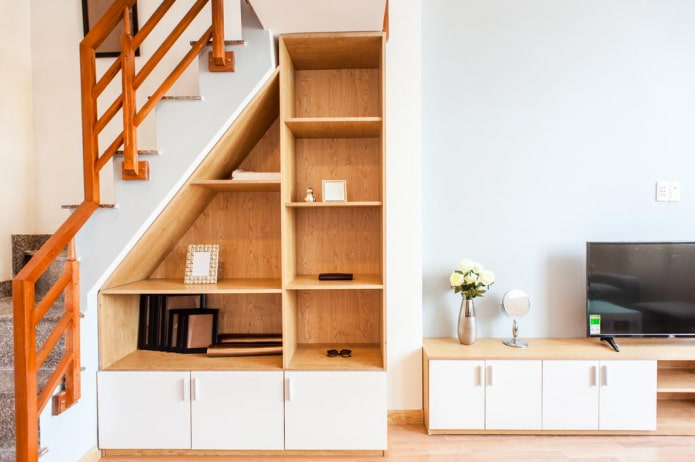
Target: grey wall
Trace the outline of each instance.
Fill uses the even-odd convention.
[[[495,272],[498,281],[478,304],[479,336],[509,337],[511,321],[500,314],[499,303],[506,289],[520,288],[528,292],[532,301],[531,312],[521,322],[522,337],[584,336],[585,241],[592,240],[695,240],[695,0],[428,0],[423,2],[422,54],[423,84],[423,311],[425,336],[454,336],[459,300],[448,287],[448,277],[459,259],[469,256]],[[654,201],[656,179],[681,180],[682,200],[677,203],[658,203]]]

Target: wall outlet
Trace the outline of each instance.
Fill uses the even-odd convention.
[[[670,184],[669,189],[669,201],[672,202],[677,202],[681,200],[681,183],[678,181],[672,181],[668,184]]]
[[[656,181],[656,195],[655,200],[658,202],[664,202],[669,201],[670,186],[668,181]]]

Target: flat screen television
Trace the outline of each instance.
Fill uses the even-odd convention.
[[[676,337],[695,336],[695,242],[588,242],[587,247],[587,336],[605,338],[613,345],[611,337]]]

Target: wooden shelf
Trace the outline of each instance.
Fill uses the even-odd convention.
[[[154,351],[137,350],[110,365],[106,370],[162,371],[199,370],[282,370],[282,355],[269,356],[222,357],[209,357],[204,354],[185,354]]]
[[[217,294],[270,293],[281,293],[282,289],[280,279],[221,279],[215,284],[184,284],[182,279],[148,279],[102,290],[103,294],[179,294],[194,293]]]
[[[351,207],[382,207],[382,201],[349,201],[347,202],[294,202],[286,203],[286,207],[297,208],[328,208]]]
[[[336,343],[334,344],[298,344],[295,352],[290,362],[288,369],[293,370],[383,370],[383,366],[382,353],[378,344],[344,344]],[[352,350],[352,356],[347,358],[339,356],[335,357],[328,357],[326,353],[330,349],[348,349]]]
[[[291,61],[295,69],[338,69],[353,68],[358,69],[379,67],[384,60],[381,52],[383,45],[381,32],[344,32],[339,34],[331,33],[301,33],[284,35],[282,39],[287,49]]]
[[[203,187],[220,192],[280,192],[280,180],[268,181],[244,180],[230,180],[194,180],[189,184]]]
[[[353,280],[333,281],[322,281],[318,280],[318,274],[313,275],[298,275],[286,285],[286,289],[293,290],[328,290],[345,289],[349,290],[370,289],[383,289],[384,287],[381,275],[354,275]]]
[[[695,394],[695,369],[668,368],[658,369],[657,392],[662,393],[691,393]]]
[[[381,136],[383,121],[381,117],[309,117],[307,118],[288,118],[285,122],[295,136],[299,138],[374,138]]]
[[[622,338],[618,340],[621,350],[618,354],[609,346],[597,338],[523,338],[529,343],[529,347],[524,349],[508,347],[502,343],[503,339],[485,338],[478,339],[474,345],[463,345],[453,338],[426,338],[423,343],[423,350],[429,359],[514,359],[581,360],[589,358],[595,360],[645,360],[676,361],[687,360],[695,357],[695,341],[691,339],[657,339]]]
[[[691,436],[695,435],[695,399],[658,399],[657,404],[657,435],[674,435]]]

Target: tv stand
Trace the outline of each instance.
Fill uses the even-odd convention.
[[[619,347],[612,336],[601,336],[599,340],[607,342],[616,352],[620,352],[620,348]]]

